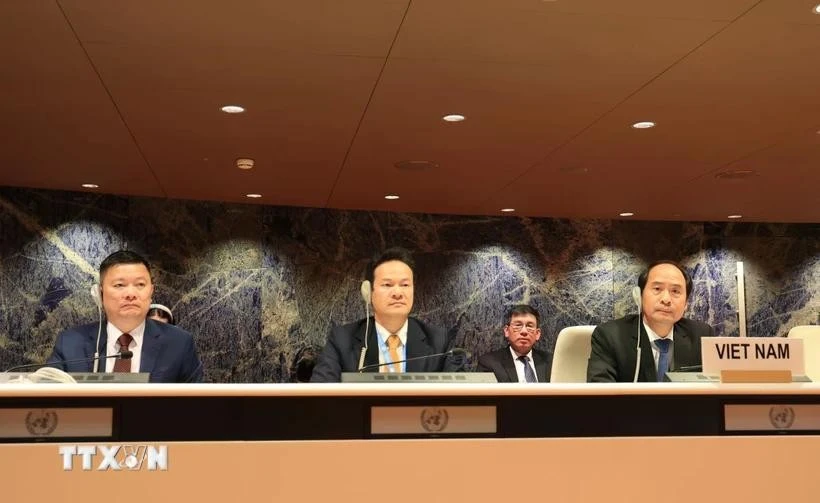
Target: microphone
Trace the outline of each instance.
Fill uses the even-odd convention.
[[[94,373],[98,373],[99,359],[99,345],[101,336],[102,320],[102,315],[101,286],[98,284],[92,284],[90,291],[91,296],[94,300],[98,310],[98,332],[95,347],[93,371]]]
[[[372,288],[370,281],[366,280],[361,283],[360,291],[365,304],[366,313],[365,322],[366,322],[364,340],[364,345],[361,350],[358,365],[358,371],[361,372],[363,368],[366,354],[368,347],[369,323],[369,307],[371,302]]]
[[[641,353],[641,330],[640,330],[642,322],[642,304],[641,291],[640,287],[636,286],[632,290],[632,297],[638,309],[637,337],[636,356],[636,365],[633,379],[633,383],[637,383],[640,371]]]
[[[358,371],[360,373],[366,370],[372,369],[395,364],[437,357],[455,355],[469,355],[468,351],[462,348],[454,348],[445,352],[426,355],[416,357],[408,358],[394,362],[389,362],[369,365],[361,367]]]
[[[92,360],[96,361],[112,358],[114,358],[127,360],[133,358],[133,351],[127,350],[115,354],[102,357],[96,356],[89,358],[85,358],[61,361],[59,362],[45,363],[29,364],[14,366],[3,372],[5,373],[29,369],[39,368],[74,363],[88,362]]]
[[[702,365],[691,365],[687,366],[681,366],[674,370],[677,372],[698,372],[702,371]]]

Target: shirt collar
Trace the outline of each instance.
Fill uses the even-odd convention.
[[[374,320],[375,325],[377,333],[380,339],[386,344],[388,338],[392,333],[389,331]],[[396,334],[401,339],[402,346],[406,346],[407,342],[408,320],[405,320],[404,324],[401,327]]]
[[[649,338],[649,341],[654,344],[658,339],[662,338],[654,332],[646,322],[646,321],[642,319],[642,322]],[[665,339],[670,340],[668,341],[673,341],[674,331],[674,325]]]
[[[509,345],[509,349],[512,356],[514,360],[518,360],[519,356],[515,351],[512,346],[513,345]],[[527,361],[532,361],[534,362],[532,354],[532,349],[525,355],[529,360]]]
[[[140,346],[144,335],[146,324],[144,320],[143,322],[128,333],[132,336],[133,342],[136,346]],[[123,332],[109,321],[107,324],[107,330],[109,345],[109,347],[113,347],[112,343],[116,341]]]

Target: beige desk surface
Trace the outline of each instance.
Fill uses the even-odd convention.
[[[521,502],[691,503],[778,502],[807,503],[820,501],[820,436],[738,437],[530,439],[463,439],[178,443],[167,443],[168,465],[167,471],[100,471],[64,470],[57,445],[0,445],[0,491],[3,501],[118,502],[172,501],[187,502],[340,502],[387,501],[392,503]]]

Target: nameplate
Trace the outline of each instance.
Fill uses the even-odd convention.
[[[726,432],[759,431],[820,431],[820,404],[799,404],[785,405],[781,404],[759,405],[750,405],[728,404],[724,406],[725,428]]]
[[[391,407],[381,406],[373,406],[371,410],[371,435],[395,435],[466,434],[492,434],[497,432],[496,406],[422,406],[418,407],[402,406]]]
[[[792,375],[805,375],[804,362],[803,341],[799,339],[756,337],[705,337],[701,339],[703,374],[719,374],[723,371],[747,370],[752,371],[790,371]]]
[[[108,438],[112,437],[113,413],[112,408],[14,408],[0,409],[0,438],[98,438]]]

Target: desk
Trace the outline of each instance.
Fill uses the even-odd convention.
[[[143,501],[147,490],[161,501],[233,501],[247,498],[263,501],[360,501],[378,494],[390,494],[390,502],[510,501],[520,487],[529,501],[584,502],[728,502],[817,501],[820,490],[819,466],[820,437],[813,434],[732,435],[722,429],[724,404],[820,404],[820,386],[813,384],[734,386],[647,383],[632,385],[196,385],[44,385],[0,388],[0,408],[113,406],[114,434],[96,444],[162,443],[168,448],[168,470],[146,471],[64,470],[58,447],[74,440],[58,439],[0,444],[0,471],[3,475],[2,495],[19,502],[49,490],[59,491],[59,501],[87,501],[127,484],[143,493],[120,497],[116,501]],[[373,439],[369,429],[369,406],[437,406],[496,405],[498,432],[488,435],[432,435],[409,439]],[[386,474],[389,466],[396,467],[407,482],[398,484]],[[648,478],[655,468],[668,467],[668,478]]]

